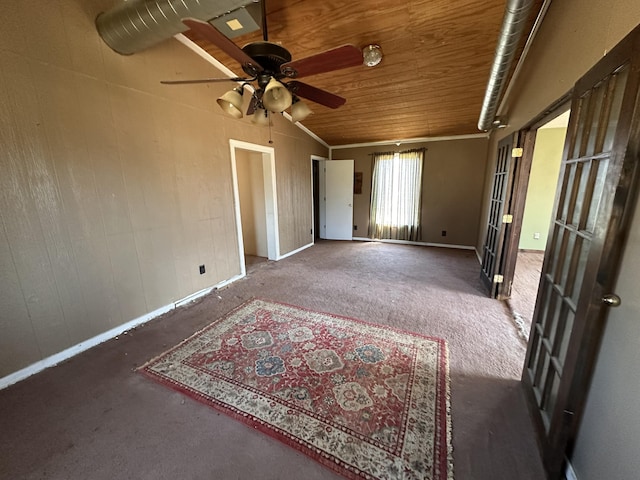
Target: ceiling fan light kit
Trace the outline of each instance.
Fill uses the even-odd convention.
[[[258,107],[251,117],[251,122],[258,126],[269,126],[270,121],[269,116],[269,112],[266,110]]]
[[[291,112],[292,122],[295,123],[302,121],[308,117],[309,115],[313,113],[306,103],[303,102],[298,99],[294,99],[294,101],[291,107]]]
[[[227,113],[236,118],[242,118],[243,90],[243,86],[239,86],[227,92],[223,95],[217,99],[218,105]]]
[[[263,106],[268,110],[275,113],[282,112],[291,106],[293,99],[291,92],[287,88],[287,87],[273,77],[272,76],[267,86],[265,87],[262,99]]]

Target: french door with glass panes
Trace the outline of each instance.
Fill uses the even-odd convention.
[[[514,135],[510,135],[500,141],[498,145],[497,158],[493,181],[490,203],[486,237],[482,252],[481,280],[489,292],[490,297],[494,298],[498,296],[500,287],[504,280],[503,273],[503,265],[505,257],[505,245],[509,223],[504,221],[504,214],[508,213],[513,191],[514,168],[513,164],[516,159],[512,157],[514,142]]]
[[[638,88],[640,77],[640,27],[638,27],[576,83],[573,93],[571,112],[555,204],[523,375],[523,381],[536,423],[546,469],[551,479],[562,478],[564,461],[575,438],[584,406],[608,308],[615,305],[618,300],[611,290],[614,283],[631,210],[636,198],[640,135]]]

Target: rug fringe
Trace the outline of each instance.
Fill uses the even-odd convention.
[[[450,367],[449,358],[449,351],[448,346],[445,342],[444,344],[446,362],[445,371],[445,381],[446,389],[445,394],[446,408],[447,450],[447,462],[448,466],[447,473],[447,480],[454,480],[453,444],[452,438],[453,434],[451,403]]]

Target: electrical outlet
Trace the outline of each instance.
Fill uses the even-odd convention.
[[[353,228],[354,231],[357,231],[358,228],[357,225],[354,225]]]
[[[537,240],[540,239],[540,233],[537,232],[533,234],[533,238]]]
[[[205,273],[205,266],[204,264],[199,266],[199,272],[201,275]]]
[[[445,237],[447,235],[447,231],[446,230],[442,230],[441,235],[443,237]]]

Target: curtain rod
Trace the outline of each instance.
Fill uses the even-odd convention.
[[[389,155],[397,153],[400,154],[410,153],[425,152],[428,150],[426,147],[421,147],[423,148],[411,149],[402,151],[398,151],[376,152],[370,153],[367,155],[371,156],[380,155]]]

